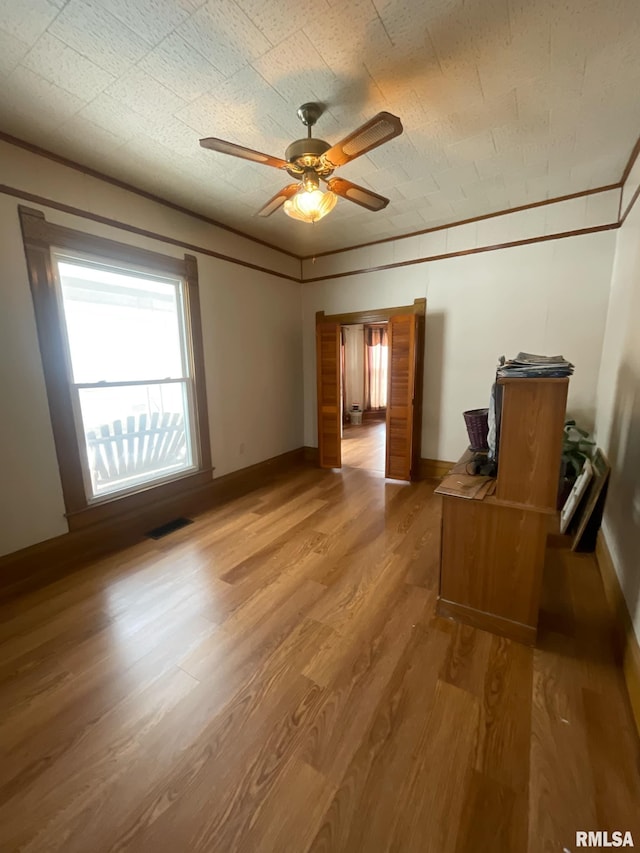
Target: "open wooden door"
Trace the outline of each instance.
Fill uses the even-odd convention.
[[[418,349],[421,338],[419,320],[417,314],[403,314],[390,317],[388,324],[388,391],[386,425],[386,454],[385,477],[410,481],[417,448],[419,456],[419,406],[416,408],[416,391],[418,387]]]
[[[341,328],[339,323],[329,322],[319,322],[316,326],[316,347],[319,466],[325,468],[341,468],[341,402],[340,357]]]

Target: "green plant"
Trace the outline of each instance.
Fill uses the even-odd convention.
[[[588,439],[590,433],[576,426],[576,421],[572,419],[565,422],[562,450],[562,460],[565,477],[569,477],[575,479],[580,473],[583,467],[585,459],[590,458],[590,448],[595,446],[595,442]]]

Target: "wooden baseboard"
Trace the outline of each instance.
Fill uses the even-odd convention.
[[[420,479],[440,479],[446,475],[455,463],[447,461],[421,458],[419,462],[419,475]]]
[[[489,632],[500,635],[527,645],[535,644],[537,631],[535,627],[507,619],[498,615],[477,610],[473,608],[438,597],[436,607],[437,614],[446,618],[450,618]]]
[[[299,448],[231,473],[195,487],[183,494],[160,501],[155,500],[148,506],[88,526],[0,557],[0,598],[5,600],[52,581],[87,562],[140,541],[147,531],[176,517],[196,514],[266,484],[276,474],[303,463],[305,459],[304,448]]]
[[[318,463],[319,453],[317,447],[303,446],[303,457],[305,462],[316,464]]]
[[[386,421],[386,409],[384,410],[379,410],[375,411],[369,410],[363,410],[363,423],[376,422],[382,422]]]
[[[422,458],[419,460],[418,475],[419,480],[428,479],[440,479],[446,475],[455,463],[446,461],[436,460]],[[315,464],[318,462],[318,447],[305,446],[303,449],[304,461]]]
[[[610,551],[601,529],[597,536],[595,553],[608,603],[614,619],[616,642],[621,662],[636,726],[640,735],[640,648],[626,602],[623,595]]]

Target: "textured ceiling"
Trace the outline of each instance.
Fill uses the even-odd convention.
[[[0,129],[294,252],[309,254],[409,232],[619,181],[640,129],[640,2],[631,0],[341,0],[0,0]],[[342,199],[328,217],[314,226],[290,220],[281,210],[264,220],[253,215],[290,178],[280,171],[199,148],[198,137],[215,135],[282,158],[287,144],[306,133],[295,114],[300,103],[315,100],[327,106],[313,133],[333,143],[382,109],[400,116],[405,134],[340,169],[338,174],[390,198],[387,209],[374,214]]]

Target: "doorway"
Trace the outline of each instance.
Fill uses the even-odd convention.
[[[318,417],[318,456],[320,467],[340,469],[342,462],[343,410],[341,371],[341,357],[342,327],[352,325],[376,325],[387,324],[388,347],[387,392],[384,445],[385,455],[384,473],[387,478],[408,480],[417,478],[419,467],[421,436],[422,388],[426,299],[415,299],[413,306],[407,306],[328,316],[322,311],[316,314],[317,409]]]
[[[372,324],[341,324],[341,340],[342,466],[362,468],[384,475],[386,438],[386,414],[388,383],[388,323]]]

